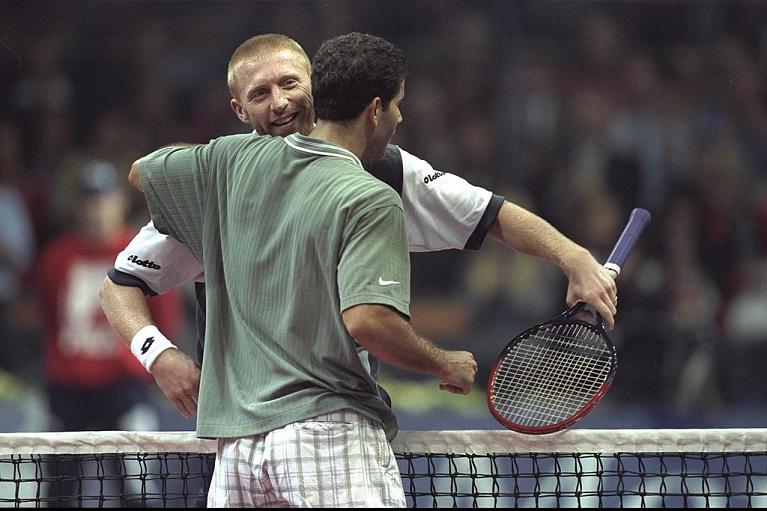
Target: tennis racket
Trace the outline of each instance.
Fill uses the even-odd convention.
[[[597,404],[607,391],[613,379],[617,365],[616,351],[605,330],[601,317],[594,313],[594,323],[578,318],[586,306],[581,301],[554,319],[529,328],[512,339],[504,348],[493,365],[487,385],[488,406],[496,420],[509,429],[526,434],[543,434],[561,430],[571,425],[584,416]],[[651,217],[648,211],[637,207],[632,212],[625,228],[604,265],[615,278]]]

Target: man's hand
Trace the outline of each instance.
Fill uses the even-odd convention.
[[[197,411],[197,402],[199,393],[200,375],[200,368],[192,359],[179,350],[175,349],[167,349],[158,356],[151,368],[155,380],[163,393],[182,415],[187,418],[191,418]]]
[[[585,302],[594,311],[600,314],[607,330],[612,330],[614,326],[614,316],[617,312],[617,286],[609,271],[592,257],[589,252],[584,249],[569,261],[565,270],[569,280],[566,302],[570,307],[580,301]]]
[[[545,220],[519,206],[505,201],[490,229],[489,234],[514,250],[554,263],[562,269],[569,279],[567,298],[567,303],[571,306],[580,301],[584,302],[602,316],[606,329],[611,330],[614,326],[614,315],[617,311],[617,288],[609,273],[587,250],[568,239]]]
[[[467,394],[471,391],[475,378],[477,370],[477,364],[471,352],[463,351],[445,351],[447,359],[447,369],[446,374],[442,376],[443,381],[440,383],[439,388],[452,393],[461,394]]]

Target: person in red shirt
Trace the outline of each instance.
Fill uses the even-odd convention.
[[[98,293],[104,274],[112,265],[116,256],[129,242],[137,232],[124,222],[127,203],[117,169],[108,161],[94,160],[84,166],[78,178],[77,224],[56,237],[42,249],[35,273],[39,301],[45,321],[45,339],[44,370],[53,430],[68,431],[103,430],[153,430],[159,428],[159,416],[150,399],[152,378],[132,354],[109,323],[100,306]],[[175,292],[149,299],[149,307],[156,319],[179,334],[183,320],[183,307],[179,294]],[[71,492],[64,482],[60,488],[52,488],[50,492],[62,498]],[[68,472],[67,467],[57,467],[56,472]]]

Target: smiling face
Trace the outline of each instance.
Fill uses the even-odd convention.
[[[307,61],[296,52],[289,49],[284,49],[263,54],[246,59],[234,69],[233,75],[231,107],[241,121],[250,125],[260,134],[270,134],[276,136],[285,136],[297,132],[308,134],[313,127],[314,119],[310,72]]]

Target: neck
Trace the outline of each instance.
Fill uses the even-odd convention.
[[[367,144],[367,138],[364,127],[359,119],[346,122],[319,120],[309,135],[310,137],[334,144],[348,150],[354,154],[359,158],[363,157]]]

